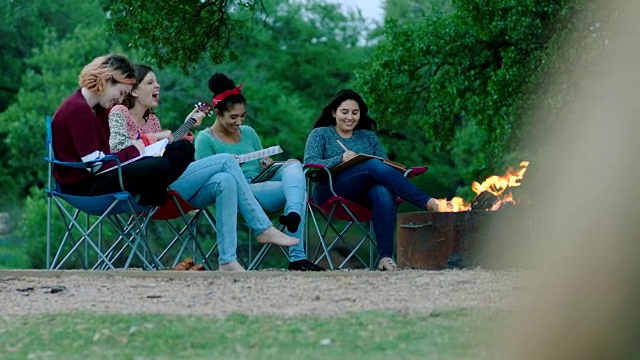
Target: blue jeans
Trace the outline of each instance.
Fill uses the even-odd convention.
[[[393,238],[396,225],[397,205],[395,198],[400,197],[424,210],[431,196],[424,193],[414,185],[406,178],[401,173],[377,159],[372,159],[355,165],[340,172],[332,174],[333,182],[333,188],[336,194],[351,201],[370,207],[372,211],[372,220],[379,257],[393,257]],[[320,204],[328,199],[331,195],[328,179],[318,181],[314,189],[313,197],[315,202]]]
[[[217,154],[192,162],[185,171],[169,188],[178,192],[185,201],[197,208],[205,208],[216,203],[217,238],[219,253],[219,264],[223,265],[237,260],[237,210],[239,209],[249,226],[255,234],[260,234],[273,225],[252,193],[235,158],[229,154]]]
[[[276,212],[284,208],[284,215],[294,211],[299,214],[301,218],[301,222],[296,233],[291,233],[285,229],[285,233],[300,240],[299,244],[289,247],[289,255],[290,261],[294,261],[301,260],[306,258],[303,242],[303,232],[305,221],[305,205],[307,200],[306,189],[306,181],[301,163],[297,161],[285,165],[280,168],[269,181],[262,182],[250,185],[251,190],[258,201],[266,212],[271,213]]]

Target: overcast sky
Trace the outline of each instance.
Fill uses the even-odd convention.
[[[328,0],[328,1],[341,4],[345,7],[356,7],[360,8],[364,17],[373,19],[378,20],[382,20],[382,0]]]

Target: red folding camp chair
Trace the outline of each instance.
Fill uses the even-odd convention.
[[[314,263],[318,264],[322,261],[326,261],[330,269],[342,269],[347,266],[352,259],[357,261],[356,266],[362,266],[373,269],[377,259],[375,237],[371,222],[372,216],[371,209],[367,207],[344,198],[336,194],[333,188],[331,171],[321,164],[305,164],[304,166],[308,181],[309,197],[307,205],[307,225],[305,238],[310,243],[311,227],[316,232],[318,244],[312,258]],[[311,195],[313,183],[322,172],[327,176],[332,195],[323,204],[316,204]],[[404,172],[405,177],[412,177],[422,174],[428,170],[427,166],[409,168]],[[335,256],[342,256],[343,258],[337,266],[333,265]],[[368,259],[364,258],[362,249],[368,244]],[[400,204],[402,199],[395,200]],[[353,235],[354,231],[360,235]]]
[[[186,252],[191,252],[189,256],[193,258],[194,262],[198,263],[202,262],[205,267],[210,270],[213,268],[209,262],[208,254],[203,251],[202,240],[198,240],[197,223],[200,218],[204,217],[214,234],[208,233],[207,235],[214,237],[216,230],[216,226],[215,219],[207,208],[200,209],[194,207],[189,204],[175,191],[172,190],[167,192],[167,202],[162,206],[156,208],[149,213],[152,220],[161,221],[170,231],[173,237],[163,248],[158,258],[161,262],[168,257],[169,261],[162,262],[165,267],[172,268],[180,261]],[[214,239],[211,248],[215,248],[216,244]],[[153,242],[156,243],[160,242],[160,240]]]

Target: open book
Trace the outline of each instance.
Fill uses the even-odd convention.
[[[131,163],[145,157],[158,157],[163,155],[165,149],[168,144],[168,139],[165,138],[147,146],[144,149],[144,154],[121,163],[121,166]],[[118,167],[114,166],[112,167],[98,172],[97,174],[101,174],[115,169]]]
[[[377,156],[365,154],[358,154],[357,156],[347,161],[330,168],[331,171],[338,172],[348,168],[354,165],[370,159],[378,159],[382,161],[400,172],[404,173],[406,170],[406,166],[400,163],[387,159]]]
[[[249,161],[259,159],[273,155],[278,154],[284,152],[279,145],[271,147],[252,152],[240,155],[238,155],[237,159],[239,164]]]

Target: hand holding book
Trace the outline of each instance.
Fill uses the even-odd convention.
[[[378,156],[365,154],[357,154],[352,157],[350,156],[341,163],[329,169],[332,171],[338,172],[350,167],[361,162],[371,159],[378,159],[382,161],[386,164],[403,173],[406,171],[406,166],[400,163],[387,159]],[[341,147],[345,150],[345,155],[347,152],[356,154],[346,148],[339,140],[336,140]]]

